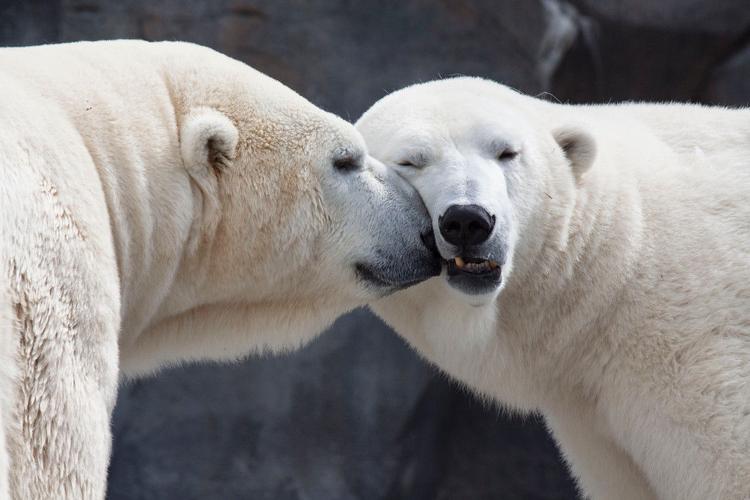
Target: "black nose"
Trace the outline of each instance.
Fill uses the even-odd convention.
[[[439,217],[439,225],[440,233],[447,242],[460,247],[470,246],[480,244],[487,240],[492,231],[496,219],[488,213],[485,209],[477,205],[452,205],[447,209],[443,215]]]

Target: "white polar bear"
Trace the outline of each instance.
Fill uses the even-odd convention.
[[[631,104],[600,106],[559,105],[525,96],[493,82],[472,78],[458,78],[412,86],[382,98],[356,123],[372,155],[399,170],[418,189],[430,212],[440,253],[446,261],[444,276],[377,302],[373,309],[429,360],[477,391],[519,410],[542,412],[584,493],[595,499],[750,499],[750,111],[686,105]]]
[[[0,152],[0,407],[5,445],[0,448],[0,498],[39,499],[103,498],[110,445],[109,421],[119,375],[139,375],[180,360],[237,359],[251,352],[291,349],[311,338],[347,310],[440,273],[440,259],[420,240],[432,231],[424,205],[406,181],[367,156],[363,139],[349,123],[319,109],[278,82],[212,50],[188,44],[117,41],[0,50]]]

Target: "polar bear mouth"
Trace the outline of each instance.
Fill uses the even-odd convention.
[[[502,272],[502,267],[496,261],[483,259],[463,258],[458,256],[453,259],[447,261],[447,270],[449,275],[474,275],[486,277],[492,275],[500,276]]]
[[[494,292],[501,285],[503,267],[496,261],[488,259],[470,258],[466,256],[458,256],[446,261],[446,281],[454,288],[467,295],[482,295]]]

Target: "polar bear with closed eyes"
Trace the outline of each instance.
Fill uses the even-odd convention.
[[[406,181],[368,156],[363,140],[350,124],[317,108],[276,81],[214,51],[190,44],[117,41],[0,49],[0,175],[0,446],[0,499],[103,499],[110,446],[109,420],[119,377],[140,375],[183,360],[237,359],[252,352],[288,350],[303,344],[348,310],[438,274],[441,262],[423,240],[429,242],[430,225],[423,203]]]
[[[444,265],[443,276],[379,301],[372,308],[427,359],[480,393],[518,410],[541,412],[585,495],[594,499],[750,499],[750,111],[677,104],[560,105],[529,97],[496,83],[476,78],[458,78],[415,85],[388,95],[366,112],[356,124],[373,156],[396,169],[414,185],[426,203]]]

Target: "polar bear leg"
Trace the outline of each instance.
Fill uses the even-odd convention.
[[[61,251],[58,269],[40,260],[17,260],[11,271],[10,299],[16,325],[16,360],[18,369],[15,384],[12,424],[7,434],[10,463],[10,497],[16,499],[101,499],[105,496],[107,469],[110,452],[110,414],[114,404],[117,382],[117,299],[108,294],[107,281],[94,279],[91,267],[87,269],[83,260],[74,265],[75,259]]]
[[[18,356],[19,373],[15,397],[15,424],[8,436],[11,461],[10,483],[11,497],[21,499],[103,499],[105,494],[110,448],[110,416],[116,391],[117,333],[116,326],[103,321],[94,308],[78,307],[62,294],[55,298],[58,289],[44,290],[51,295],[36,294],[31,287],[16,298],[16,308],[20,325],[20,340]]]
[[[563,453],[572,473],[577,480],[583,496],[592,500],[653,500],[657,498],[646,479],[629,456],[612,441],[595,431],[592,421],[583,417],[577,411],[563,414],[547,415],[547,423]]]
[[[0,499],[10,499],[9,488],[9,465],[6,435],[6,426],[9,422],[9,418],[12,405],[13,382],[15,378],[15,363],[13,345],[13,339],[14,331],[10,303],[5,295],[4,290],[0,289]]]
[[[17,426],[9,435],[11,461],[10,488],[13,498],[33,499],[52,498],[63,500],[70,499],[103,499],[105,494],[107,469],[110,452],[110,416],[115,389],[107,374],[110,370],[102,365],[103,358],[91,357],[91,346],[82,345],[86,340],[79,342],[80,337],[103,337],[107,332],[99,331],[94,335],[84,335],[76,331],[52,329],[44,333],[51,333],[49,342],[38,341],[21,346],[19,382],[15,411]],[[33,324],[26,320],[22,334],[27,340],[34,337]],[[78,339],[64,338],[70,336]]]
[[[10,498],[9,493],[8,477],[9,469],[4,426],[6,421],[0,417],[0,498],[5,499]]]

